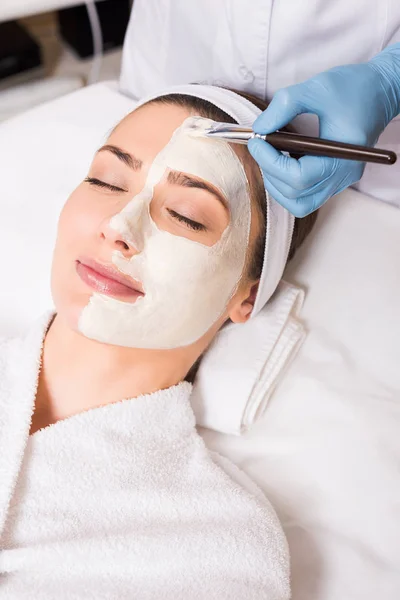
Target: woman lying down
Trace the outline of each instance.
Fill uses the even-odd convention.
[[[185,85],[146,102],[122,120],[96,154],[86,179],[72,193],[61,212],[52,270],[52,288],[55,310],[40,319],[24,337],[0,344],[0,595],[1,599],[103,599],[178,600],[213,599],[282,600],[290,597],[288,548],[278,519],[263,493],[231,462],[206,448],[196,429],[190,402],[191,386],[189,374],[220,328],[230,319],[239,327],[267,302],[279,282],[286,263],[312,226],[315,215],[294,223],[290,214],[266,196],[260,171],[244,147],[202,137],[201,130],[210,120],[252,123],[260,111],[252,101],[220,87]]]

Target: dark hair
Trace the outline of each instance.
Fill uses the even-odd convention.
[[[249,182],[250,194],[254,197],[261,221],[260,233],[255,242],[248,268],[248,277],[255,280],[260,278],[263,264],[265,246],[266,226],[266,194],[261,173],[258,168]],[[222,122],[237,123],[230,115],[210,102],[206,100],[193,96],[182,94],[169,94],[150,100],[147,104],[164,104],[178,106],[193,111],[194,114]],[[292,259],[297,251],[313,228],[317,217],[317,210],[306,217],[301,218],[295,218],[293,234],[288,256],[288,262]],[[230,89],[239,95],[247,99],[263,111],[268,107],[268,102],[247,93]],[[290,130],[290,126],[281,130]]]

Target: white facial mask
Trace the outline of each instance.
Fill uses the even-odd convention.
[[[110,226],[119,232],[120,237],[139,251],[129,260],[119,251],[114,251],[112,261],[121,272],[141,282],[145,295],[131,304],[94,292],[79,318],[79,329],[85,336],[105,343],[138,348],[169,349],[188,345],[198,340],[222,315],[230,299],[235,292],[243,270],[249,238],[251,214],[248,184],[244,169],[239,159],[227,143],[190,135],[194,128],[209,127],[213,121],[199,117],[189,117],[174,133],[170,141],[155,158],[149,170],[144,187],[110,222]],[[214,185],[229,201],[230,221],[219,241],[211,247],[159,229],[151,218],[150,208],[154,187],[165,175],[168,169],[196,176]]]

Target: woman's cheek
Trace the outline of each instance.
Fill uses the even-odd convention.
[[[80,186],[73,192],[67,201],[60,216],[60,224],[63,231],[72,239],[79,233],[89,233],[101,218],[101,214],[100,210],[101,204],[94,201],[94,194],[87,191]]]

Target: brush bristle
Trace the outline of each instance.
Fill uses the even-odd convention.
[[[199,117],[193,117],[190,124],[188,124],[186,130],[188,134],[194,137],[208,137],[208,135],[213,129],[215,125],[215,121],[208,118],[197,116]]]

